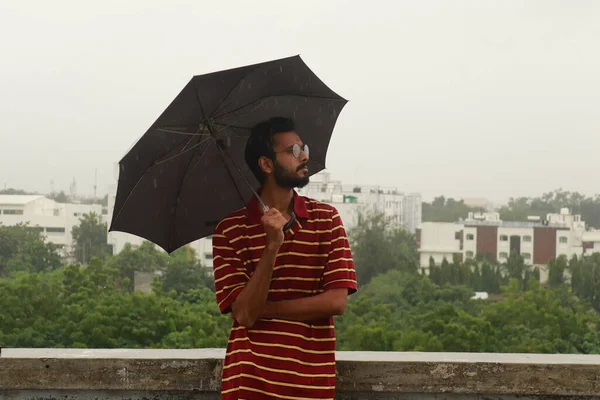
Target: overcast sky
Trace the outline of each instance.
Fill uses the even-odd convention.
[[[298,54],[332,89],[351,101],[339,117],[326,164],[333,177],[347,183],[393,185],[402,191],[421,192],[425,200],[439,194],[456,197],[484,197],[501,202],[512,196],[535,196],[560,187],[590,195],[599,193],[600,109],[600,2],[592,0],[486,1],[397,1],[195,1],[152,0],[54,1],[3,0],[0,5],[0,186],[49,192],[52,179],[56,190],[67,190],[75,177],[79,194],[93,194],[94,171],[98,169],[98,195],[105,194],[114,177],[114,166],[194,75]]]

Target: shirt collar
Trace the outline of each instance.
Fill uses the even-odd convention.
[[[248,217],[251,224],[259,224],[261,220],[263,214],[262,207],[254,194],[246,205]],[[298,218],[308,218],[308,214],[307,205],[305,199],[301,196],[294,190],[293,193],[293,197],[292,201],[294,206],[294,212]],[[260,194],[260,190],[258,193]]]

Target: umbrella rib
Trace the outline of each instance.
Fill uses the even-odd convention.
[[[255,100],[247,104],[225,113],[221,114],[217,116],[211,116],[211,118],[216,119],[222,118],[236,112],[257,102],[264,101],[268,100],[269,98],[276,97],[292,96],[293,97],[303,97],[313,99],[319,99],[343,102],[341,101],[346,101],[340,98],[333,98],[322,96],[317,96],[297,94],[281,94],[279,95],[268,95]]]
[[[158,161],[150,166],[148,169],[152,168],[153,167],[164,163],[173,159],[198,147],[207,141],[208,141],[212,138],[208,137],[192,146],[190,148],[183,150],[176,154],[166,159]],[[185,145],[189,144],[189,142]]]
[[[157,130],[162,132],[169,133],[177,134],[181,135],[196,136],[206,136],[211,134],[205,133],[200,133],[186,132],[182,132],[168,129],[162,128],[157,128]]]
[[[126,205],[145,175],[154,167],[172,159],[184,153],[179,153],[165,160],[160,161],[150,165],[144,172],[137,181],[133,187],[130,191],[126,199],[124,200],[122,205],[118,212],[113,216],[112,220],[113,222],[117,220],[124,209]],[[207,138],[188,149],[183,152],[187,152],[192,150],[211,138]],[[165,154],[169,154],[168,150]]]
[[[193,157],[191,157],[181,178],[177,187],[176,207],[170,222],[169,226],[168,235],[169,235],[167,243],[168,243],[169,252],[171,252],[173,244],[172,245],[173,229],[174,223],[176,219],[177,210],[177,206],[179,203],[180,198],[183,186],[183,183],[187,175],[193,160]],[[189,150],[190,150],[205,142],[205,141],[209,139],[206,139],[193,146]],[[207,148],[210,146],[206,146]]]

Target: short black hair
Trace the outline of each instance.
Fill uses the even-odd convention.
[[[275,160],[275,153],[273,147],[273,136],[278,133],[285,132],[295,131],[296,129],[294,120],[284,117],[274,117],[258,123],[251,129],[250,135],[247,141],[245,149],[245,160],[247,165],[261,185],[265,183],[265,175],[259,166],[258,161],[262,156],[267,157],[272,160]]]

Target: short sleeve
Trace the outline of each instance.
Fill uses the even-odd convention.
[[[216,300],[221,313],[225,314],[231,311],[231,306],[246,285],[249,280],[247,271],[238,255],[227,237],[221,231],[220,233],[218,225],[213,236],[213,266]]]
[[[346,232],[339,213],[334,209],[332,218],[331,237],[331,244],[327,262],[323,276],[323,285],[325,290],[344,288],[348,289],[350,295],[357,291],[357,285],[356,274],[352,254]]]

